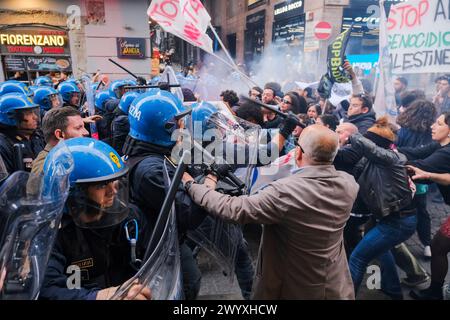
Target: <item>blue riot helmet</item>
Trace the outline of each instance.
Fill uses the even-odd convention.
[[[194,139],[199,141],[203,140],[203,136],[207,130],[215,129],[216,127],[212,120],[212,117],[218,114],[219,111],[217,107],[207,102],[201,102],[192,104],[192,112],[190,116],[188,128],[192,135]]]
[[[131,104],[140,94],[140,93],[133,91],[132,91],[124,94],[120,100],[118,107],[123,113],[128,115],[128,112]]]
[[[112,82],[109,88],[110,96],[113,98],[120,99],[125,92],[125,91],[124,87],[130,85],[130,81],[132,80],[117,80]]]
[[[33,99],[34,103],[40,105],[41,109],[47,111],[53,108],[63,107],[63,102],[62,97],[58,91],[52,87],[42,86],[37,89],[34,94],[34,98]]]
[[[64,81],[59,85],[58,89],[63,99],[64,103],[74,106],[78,106],[80,100],[81,94],[81,93],[75,81]]]
[[[171,148],[175,145],[176,141],[172,140],[172,134],[175,130],[180,128],[179,121],[191,112],[190,108],[183,106],[182,102],[170,92],[160,90],[155,95],[154,90],[141,95],[132,102],[129,110],[130,136],[134,139],[157,145],[162,147]]]
[[[8,80],[8,81],[4,82],[0,84],[0,96],[9,93],[19,93],[23,94],[27,96],[32,96],[33,92],[31,91],[27,85],[21,82]]]
[[[53,87],[53,83],[51,79],[47,76],[40,76],[35,79],[34,84],[36,86],[42,86]]]
[[[105,111],[105,102],[109,100],[114,98],[111,96],[109,91],[102,91],[98,93],[97,93],[95,97],[95,106],[98,110],[103,111]]]
[[[8,126],[12,126],[19,127],[20,122],[24,120],[24,115],[28,112],[32,112],[37,115],[37,119],[36,128],[39,121],[39,105],[34,103],[31,98],[23,94],[15,92],[16,93],[10,93],[0,96],[0,124]]]
[[[124,163],[117,152],[109,145],[101,141],[90,138],[75,138],[64,141],[71,154],[73,159],[73,170],[69,176],[70,189],[69,196],[67,200],[67,208],[68,212],[72,217],[75,224],[82,228],[104,228],[120,224],[128,215],[128,168]],[[59,156],[52,150],[47,157],[53,158]],[[44,165],[44,173],[47,167],[47,159]]]

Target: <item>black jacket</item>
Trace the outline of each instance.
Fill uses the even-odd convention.
[[[405,156],[395,151],[379,147],[373,142],[359,134],[355,134],[350,139],[351,145],[358,153],[362,154],[363,157],[356,166],[356,170],[361,172],[355,177],[360,187],[358,196],[367,207],[371,213],[380,219],[394,213],[414,213],[414,208],[412,205],[412,192],[409,185],[409,181],[405,165],[407,160]]]
[[[151,228],[148,227],[146,218],[137,208],[131,206],[130,215],[120,224],[112,227],[101,229],[86,229],[77,227],[69,215],[64,216],[48,263],[40,293],[40,299],[63,300],[88,300],[95,299],[98,291],[106,288],[121,285],[137,273],[131,265],[131,247],[126,237],[124,227],[126,222],[136,218],[139,234],[136,249],[136,257],[141,260],[145,253],[145,248],[151,234]],[[69,277],[75,274],[67,268],[74,265],[81,269],[81,289],[69,289],[67,283],[73,283]],[[129,230],[134,235],[135,230]]]
[[[399,148],[400,152],[404,153],[408,159],[408,163],[425,171],[436,173],[450,173],[450,144],[443,146],[436,142],[430,144],[422,147],[417,147]],[[445,203],[450,205],[450,186],[438,185],[444,199]],[[420,183],[433,183],[430,181],[420,181]]]
[[[23,163],[24,170],[30,172],[31,170],[32,160],[34,160],[37,156],[45,147],[45,141],[42,133],[39,129],[34,131],[29,140],[17,133],[13,127],[8,130],[1,130],[0,135],[0,154],[5,164],[8,173],[11,174],[19,170],[19,163]],[[22,152],[22,159],[18,159],[18,155],[15,153],[14,144],[19,144],[23,145]]]
[[[166,191],[163,174],[165,156],[170,156],[170,150],[166,149],[147,143],[128,138],[124,148],[124,152],[128,157],[128,164],[131,165],[129,176],[130,190],[130,200],[142,210],[149,219],[150,225],[155,225],[166,195]],[[201,208],[191,201],[189,196],[180,182],[180,184],[175,200],[175,207],[179,234],[182,235],[188,230],[194,229],[201,224],[207,213]],[[175,168],[168,164],[168,172],[171,179],[175,172]]]
[[[112,141],[112,147],[122,156],[123,154],[122,150],[126,139],[129,133],[130,129],[128,115],[124,114],[119,108],[115,112],[115,116],[113,121],[111,125]]]
[[[367,112],[369,113],[360,114],[348,117],[345,122],[348,122],[353,124],[357,127],[360,134],[365,134],[369,128],[373,126],[375,124],[376,120],[376,116],[374,112],[372,111]]]

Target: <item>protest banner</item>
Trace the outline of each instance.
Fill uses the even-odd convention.
[[[165,31],[173,34],[179,37],[193,45],[201,48],[209,53],[213,53],[212,41],[206,33],[207,28],[210,24],[211,18],[206,10],[200,0],[153,0],[150,5],[147,11],[148,16],[156,21]]]
[[[389,48],[391,54],[392,64],[392,70],[394,74],[411,73],[435,73],[450,72],[450,0],[411,0],[407,2],[392,6],[390,12],[388,20],[388,26]]]

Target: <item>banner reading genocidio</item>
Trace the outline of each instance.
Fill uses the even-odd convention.
[[[435,73],[450,72],[450,0],[410,0],[407,2],[392,6],[388,20],[388,28],[389,48],[392,60],[392,71],[394,74],[409,73]]]

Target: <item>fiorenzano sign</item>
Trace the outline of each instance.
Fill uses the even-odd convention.
[[[62,30],[46,29],[37,29],[18,27],[16,28],[8,28],[0,31],[0,53],[7,54],[34,54],[38,55],[42,54],[49,55],[59,55],[70,54],[67,32]]]

